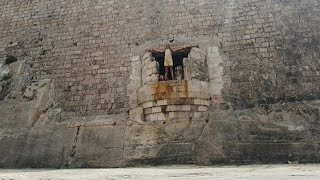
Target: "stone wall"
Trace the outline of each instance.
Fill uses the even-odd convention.
[[[1,82],[0,103],[0,167],[106,167],[133,166],[149,164],[191,164],[210,165],[220,163],[319,162],[319,130],[320,64],[319,19],[320,3],[316,0],[196,0],[192,1],[152,0],[102,0],[64,1],[59,0],[17,1],[1,0],[0,5],[0,61],[1,67],[7,54],[19,58],[15,66],[23,64],[11,78]],[[211,97],[202,101],[210,101],[206,118],[196,120],[182,119],[175,121],[164,120],[155,122],[143,120],[143,108],[139,108],[138,93],[141,86],[148,82],[145,77],[154,66],[151,61],[152,57],[143,58],[149,49],[164,48],[167,43],[175,47],[197,47],[205,53],[207,66],[206,79],[212,88]]]
[[[131,66],[130,58],[136,55],[141,55],[138,49],[151,40],[159,39],[159,43],[167,40],[184,39],[207,39],[209,43],[219,45],[220,52],[226,57],[224,66],[225,86],[223,93],[225,100],[240,108],[252,107],[256,104],[273,103],[283,101],[311,100],[319,97],[319,61],[319,29],[318,25],[319,19],[316,15],[319,11],[319,4],[316,0],[298,1],[240,1],[236,0],[222,1],[151,1],[145,2],[137,0],[133,1],[87,1],[76,2],[48,1],[44,0],[31,2],[5,0],[0,3],[4,10],[0,13],[1,33],[0,57],[9,54],[17,56],[21,60],[26,60],[28,65],[32,66],[31,70],[33,79],[53,79],[57,94],[56,100],[62,108],[65,116],[80,116],[123,113],[130,109],[130,105],[127,100],[127,85],[130,81],[129,77]]]
[[[297,101],[315,99],[319,98],[319,82],[315,79],[319,78],[319,62],[316,60],[319,56],[319,44],[318,40],[319,35],[318,28],[319,19],[312,14],[319,12],[319,2],[311,1],[272,1],[248,2],[244,1],[237,5],[238,11],[232,11],[232,16],[239,16],[232,18],[232,24],[229,30],[230,34],[227,41],[222,43],[225,50],[228,51],[229,60],[232,65],[226,69],[230,75],[231,88],[224,92],[226,99],[234,103],[240,108],[247,107],[251,107],[257,104],[267,104],[276,102],[291,101]],[[305,69],[309,69],[307,74]]]

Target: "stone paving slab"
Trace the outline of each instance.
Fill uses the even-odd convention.
[[[263,180],[271,180],[277,179],[282,180],[300,180],[304,179],[313,180],[320,180],[320,165],[316,164],[310,164],[306,165],[259,165],[237,166],[200,167],[196,166],[169,166],[157,167],[135,168],[102,169],[40,169],[7,170],[0,170],[0,180],[22,180],[26,179],[57,180],[61,180],[102,179],[139,179],[143,180],[152,179],[209,179],[222,180],[235,179],[239,180],[243,179],[248,180],[252,180],[256,179]]]

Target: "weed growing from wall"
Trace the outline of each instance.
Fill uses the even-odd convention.
[[[17,58],[11,55],[7,55],[6,59],[5,60],[5,64],[7,65],[13,63],[17,61]]]

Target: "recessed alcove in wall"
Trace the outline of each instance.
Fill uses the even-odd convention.
[[[180,70],[181,77],[179,80],[176,75],[174,80],[169,79],[168,81],[159,81],[159,76],[165,74],[164,65],[164,60],[165,54],[164,50],[150,50],[143,55],[141,60],[142,66],[141,73],[142,85],[138,91],[138,104],[142,109],[142,113],[145,121],[155,121],[178,120],[200,120],[205,118],[206,113],[205,113],[210,105],[211,89],[211,83],[209,82],[206,51],[203,50],[198,47],[192,47],[188,47],[174,48],[172,48],[173,62],[174,62],[175,72],[177,72],[177,67],[181,67]]]
[[[184,80],[182,79],[184,79],[183,74],[184,76],[184,66],[183,62],[184,58],[187,58],[190,52],[193,47],[186,47],[177,50],[173,50],[172,53],[174,70],[175,74],[175,79]],[[164,63],[165,54],[166,53],[153,50],[151,50],[152,55],[159,64],[159,76],[161,81],[161,75],[163,78],[165,74],[165,70]],[[168,77],[170,79],[172,79],[171,75],[169,72]],[[180,79],[178,78],[180,77],[176,75],[179,74],[181,75]]]

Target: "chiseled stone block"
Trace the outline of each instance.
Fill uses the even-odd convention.
[[[146,122],[151,121],[151,115],[149,114],[150,115],[145,115],[145,121],[148,121]]]
[[[199,106],[198,109],[198,111],[203,112],[207,111],[208,109],[208,107],[206,106]]]
[[[176,111],[191,111],[191,105],[176,105]]]
[[[191,105],[182,105],[182,111],[190,111],[191,109]]]
[[[153,107],[152,109],[152,113],[158,113],[162,111],[162,108],[160,107]]]
[[[210,100],[201,100],[201,104],[203,105],[210,106]]]
[[[168,105],[166,111],[168,112],[172,112],[177,110],[177,105]]]
[[[152,68],[148,68],[145,73],[146,76],[151,76],[153,73]]]
[[[146,102],[142,104],[142,107],[145,108],[149,108],[153,107],[154,104],[153,101],[148,101],[150,102]]]
[[[130,119],[136,122],[140,122],[144,121],[144,112],[143,108],[139,107],[137,108],[135,108],[129,111],[129,115]]]
[[[203,103],[202,102],[201,103],[202,99],[194,99],[194,103],[195,105],[199,105]]]
[[[147,60],[152,57],[151,53],[148,52],[144,54],[142,58],[143,60]]]
[[[175,114],[174,118],[177,119],[188,118],[193,116],[190,116],[190,112],[175,112]]]
[[[146,108],[145,107],[144,112],[145,115],[152,114],[153,113],[152,108]]]
[[[152,74],[150,80],[152,82],[157,82],[159,78],[158,74]]]
[[[168,105],[168,100],[166,99],[162,100],[160,100],[156,101],[156,105],[159,106],[163,106]]]
[[[163,113],[158,113],[154,114],[158,117],[157,118],[158,121],[163,121],[167,119],[165,114]]]
[[[150,121],[157,121],[158,120],[157,117],[158,117],[157,114],[150,114]]]

